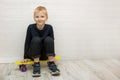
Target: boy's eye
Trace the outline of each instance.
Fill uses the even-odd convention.
[[[39,18],[39,16],[35,16],[35,18]]]
[[[41,18],[44,18],[44,16],[41,16]]]
[[[35,18],[41,18],[39,17],[44,18],[44,16],[43,16],[35,16]]]

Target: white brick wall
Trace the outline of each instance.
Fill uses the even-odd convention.
[[[47,23],[51,23],[54,27],[55,37],[56,54],[61,55],[63,59],[69,59],[74,58],[72,59],[85,58],[119,58],[120,56],[120,5],[120,1],[118,0],[0,0],[0,62],[11,62],[22,59],[23,54],[24,38],[25,40],[26,29],[29,23],[33,23],[33,9],[39,5],[47,6],[45,7],[48,9],[49,19]]]

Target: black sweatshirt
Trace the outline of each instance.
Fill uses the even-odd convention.
[[[38,29],[36,25],[37,24],[30,24],[27,29],[26,37],[25,41],[24,50],[24,59],[29,58],[28,53],[28,49],[29,51],[31,41],[33,37],[37,37],[37,36],[41,38],[42,40],[46,38],[48,36],[54,39],[54,34],[52,26],[48,24],[45,24],[44,28],[41,30]]]

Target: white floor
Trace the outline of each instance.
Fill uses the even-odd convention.
[[[16,65],[11,63],[9,64],[5,64],[1,63],[0,66],[0,80],[120,80],[120,60],[116,59],[112,59],[96,60],[97,59],[91,60],[86,59],[84,60],[67,60],[63,61],[63,60],[58,62],[58,68],[60,69],[61,73],[61,75],[55,77],[50,74],[47,66],[46,63],[41,63],[41,77],[37,78],[33,78],[31,75],[32,75],[32,66],[30,65],[26,66],[28,67],[28,71],[26,72],[20,72],[19,67]]]

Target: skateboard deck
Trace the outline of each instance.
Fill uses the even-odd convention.
[[[16,61],[18,62],[13,63],[17,65],[22,65],[33,64],[35,62],[31,61],[26,62]],[[55,59],[58,60],[60,59],[60,56],[55,56]],[[49,60],[40,60],[40,62],[47,62]]]

